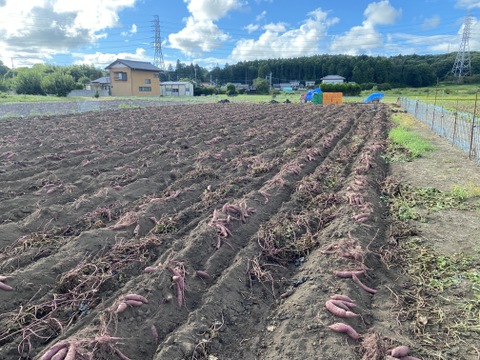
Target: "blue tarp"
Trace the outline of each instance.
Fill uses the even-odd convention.
[[[369,103],[375,100],[379,100],[380,101],[384,96],[384,94],[380,93],[373,93],[368,96],[368,97],[363,100],[363,103]]]
[[[313,94],[316,93],[320,93],[322,92],[320,88],[317,88],[313,90],[307,92],[305,98],[306,101],[312,101],[313,97]]]

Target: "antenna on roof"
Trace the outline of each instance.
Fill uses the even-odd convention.
[[[153,27],[154,29],[154,59],[153,64],[158,67],[164,72],[165,70],[165,66],[162,51],[161,41],[160,24],[158,15],[154,15]]]
[[[471,64],[469,44],[470,35],[472,20],[471,14],[467,14],[465,19],[463,33],[462,38],[456,58],[455,62],[453,66],[452,71],[454,77],[458,78],[458,81],[461,81],[462,77],[470,75],[471,69]]]

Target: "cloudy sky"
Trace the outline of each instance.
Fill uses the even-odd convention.
[[[471,15],[471,28],[470,49],[480,51],[480,0],[278,0],[32,0],[0,0],[0,60],[9,67],[30,66],[36,63],[66,65],[84,63],[103,68],[118,58],[148,61],[152,62],[154,55],[154,16],[159,15],[163,55],[166,65],[181,61],[207,67],[246,60],[306,56],[317,54],[360,54],[388,56],[402,54],[432,54],[458,51],[466,13]]]

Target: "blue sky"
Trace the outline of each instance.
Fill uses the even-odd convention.
[[[159,16],[162,41],[162,52],[166,65],[175,64],[177,60],[206,67],[257,59],[308,56],[318,54],[359,54],[390,56],[401,54],[433,54],[457,51],[460,43],[465,17],[470,12],[471,24],[470,50],[480,50],[480,0],[300,0],[43,0],[0,0],[0,58],[8,67],[30,66],[36,63],[64,65],[87,63],[102,68],[119,58],[154,62],[153,27],[154,14]]]

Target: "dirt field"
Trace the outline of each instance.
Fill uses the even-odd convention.
[[[387,350],[398,345],[410,345],[411,355],[423,359],[445,359],[417,340],[408,323],[400,323],[396,312],[396,294],[403,290],[398,268],[385,266],[379,251],[389,242],[391,221],[382,198],[384,182],[390,171],[382,158],[389,125],[389,108],[355,104],[319,107],[297,104],[243,104],[229,103],[112,111],[79,115],[2,120],[0,140],[0,274],[4,289],[0,291],[0,351],[2,359],[51,359],[42,354],[59,349],[55,359],[64,359],[75,350],[76,359],[202,359],[217,360],[256,359],[385,359]],[[466,346],[450,350],[451,359],[477,359],[473,339],[466,339]],[[345,322],[360,335],[332,331],[328,326]],[[335,295],[349,296],[356,304],[328,302]],[[409,169],[396,168],[398,176]]]

